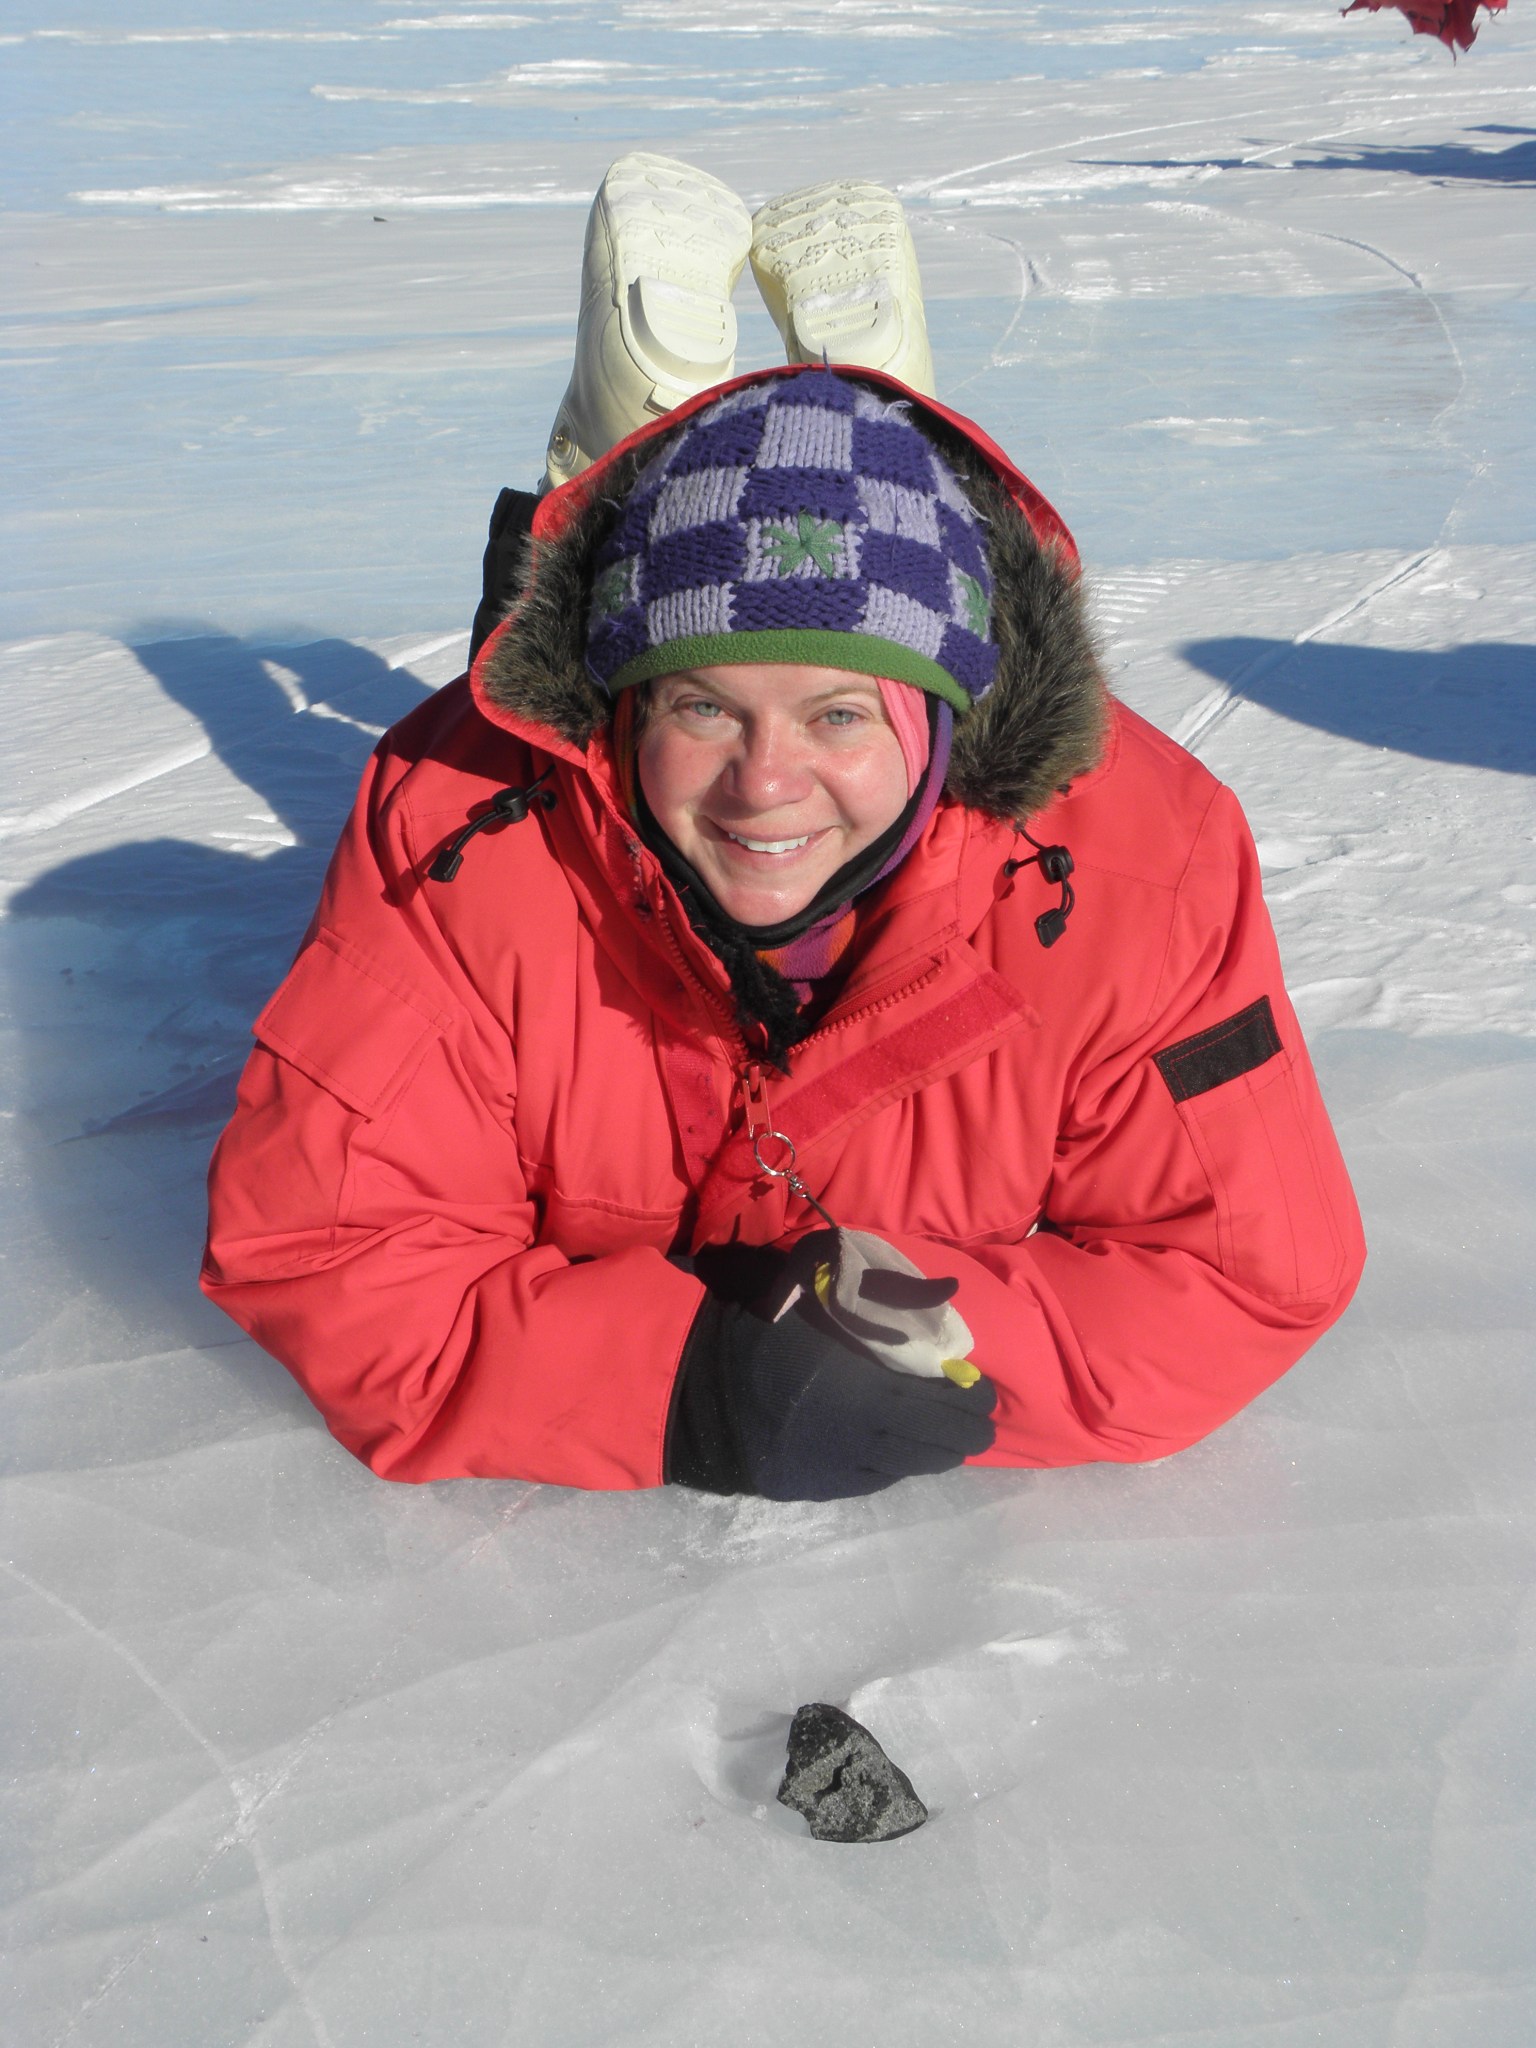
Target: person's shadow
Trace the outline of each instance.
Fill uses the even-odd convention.
[[[59,1014],[68,1055],[33,1031],[33,1073],[22,1075],[22,1162],[66,1285],[166,1341],[167,1324],[202,1343],[210,1338],[195,1290],[203,1166],[215,1133],[231,1112],[254,1018],[291,963],[313,910],[327,862],[376,736],[429,694],[416,676],[340,639],[281,647],[211,635],[138,644],[131,650],[150,678],[203,727],[213,753],[253,795],[249,804],[197,784],[200,762],[163,784],[167,804],[183,804],[207,836],[233,839],[229,849],[171,836],[119,843],[65,862],[39,875],[9,901],[10,919],[39,921],[32,935],[17,933],[17,972],[55,986],[16,990],[18,1014]],[[120,715],[135,716],[129,692]]]
[[[249,1044],[249,1024],[291,959],[316,900],[322,874],[376,734],[421,701],[423,686],[407,672],[391,669],[377,655],[340,640],[271,647],[213,635],[142,644],[131,651],[169,697],[200,721],[215,755],[254,794],[284,844],[255,856],[170,837],[120,845],[62,864],[34,880],[10,902],[12,917],[68,918],[137,934],[142,955],[161,953],[180,984],[188,1045],[200,1047],[197,1072],[92,1126],[97,1131],[153,1121],[211,1121],[226,1115],[233,1102],[233,1076]],[[273,678],[269,663],[283,671],[288,689]]]
[[[1392,147],[1366,143],[1353,150],[1316,158],[1297,158],[1294,167],[1303,170],[1362,169],[1374,172],[1393,171],[1436,180],[1463,181],[1524,187],[1536,184],[1536,140],[1525,139],[1496,150],[1444,143]],[[1531,138],[1535,130],[1503,124],[1483,124],[1475,133]]]
[[[1179,651],[1192,665],[1227,685],[1234,695],[1345,739],[1425,758],[1519,774],[1536,774],[1536,647],[1515,643],[1472,643],[1437,651],[1408,651],[1320,642],[1296,643],[1237,636],[1186,643]]]
[[[1245,156],[1191,159],[1163,158],[1111,159],[1082,159],[1089,166],[1128,169],[1179,169],[1248,172],[1271,177],[1295,171],[1342,170],[1388,171],[1440,181],[1461,181],[1522,187],[1536,184],[1536,140],[1521,140],[1501,149],[1484,149],[1461,144],[1437,143],[1394,147],[1364,143],[1354,150],[1316,157],[1298,157],[1288,164]],[[1530,138],[1535,130],[1490,122],[1472,132]]]

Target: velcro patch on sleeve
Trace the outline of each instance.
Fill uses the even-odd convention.
[[[1225,1021],[1153,1055],[1176,1103],[1198,1096],[1264,1064],[1283,1050],[1267,995]]]

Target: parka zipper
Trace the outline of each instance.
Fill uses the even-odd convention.
[[[819,1215],[826,1226],[835,1231],[838,1227],[834,1219],[796,1172],[797,1152],[792,1138],[774,1126],[768,1107],[765,1077],[760,1063],[749,1063],[741,1078],[747,1122],[746,1135],[750,1138],[755,1162],[765,1177],[784,1181],[789,1191],[797,1196]]]
[[[751,1145],[754,1159],[764,1177],[784,1180],[788,1188],[820,1216],[824,1224],[833,1229],[838,1227],[833,1217],[796,1172],[797,1155],[793,1137],[776,1126],[768,1099],[766,1073],[761,1061],[748,1059],[738,1071],[737,1084],[742,1107],[743,1133]],[[812,1033],[799,1044],[805,1045],[896,1003],[939,973],[937,964],[915,979],[837,1020],[837,1024]]]
[[[737,1078],[743,1109],[743,1127],[747,1137],[754,1140],[764,1133],[772,1131],[773,1125],[767,1094],[766,1077],[762,1065],[756,1061],[749,1061],[739,1072]]]
[[[833,1220],[794,1170],[795,1149],[791,1135],[775,1129],[767,1092],[767,1071],[761,1058],[754,1054],[725,1002],[704,981],[686,955],[662,905],[655,919],[670,957],[686,983],[696,991],[711,1014],[721,1021],[721,1035],[732,1052],[736,1099],[740,1106],[741,1132],[752,1146],[754,1157],[765,1178],[780,1178],[833,1228]],[[941,963],[933,962],[908,982],[812,1031],[796,1045],[797,1050],[891,1007],[937,976]],[[784,1164],[765,1159],[762,1147],[771,1137],[781,1149]]]

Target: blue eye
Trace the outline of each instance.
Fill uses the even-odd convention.
[[[848,725],[862,722],[862,714],[848,707],[833,707],[825,714],[829,720],[837,723],[839,729],[847,729]]]

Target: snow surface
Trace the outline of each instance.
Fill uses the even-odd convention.
[[[3,1842],[8,2039],[29,2048],[547,2044],[1013,2044],[1061,2048],[1529,2048],[1535,2037],[1531,1298],[1536,545],[1531,265],[1536,11],[1518,1],[1459,64],[1388,15],[1340,19],[1327,1],[1167,0],[481,0],[458,11],[410,0],[2,0],[0,22],[5,610],[0,814],[5,1278],[0,1573],[9,1633]],[[203,1167],[257,1008],[292,952],[371,736],[460,666],[494,489],[532,478],[568,358],[584,207],[608,159],[636,143],[691,156],[758,202],[777,188],[848,170],[902,190],[924,267],[943,393],[1008,444],[1078,531],[1120,689],[1236,786],[1256,825],[1289,974],[1363,1199],[1374,1256],[1355,1310],[1294,1372],[1208,1443],[1155,1467],[954,1475],[851,1504],[792,1507],[475,1482],[391,1489],[336,1448],[289,1380],[196,1295]],[[790,1712],[811,1697],[842,1703],[876,1730],[934,1810],[925,1830],[879,1850],[819,1846],[772,1800]],[[772,328],[743,288],[743,363],[772,359]]]

